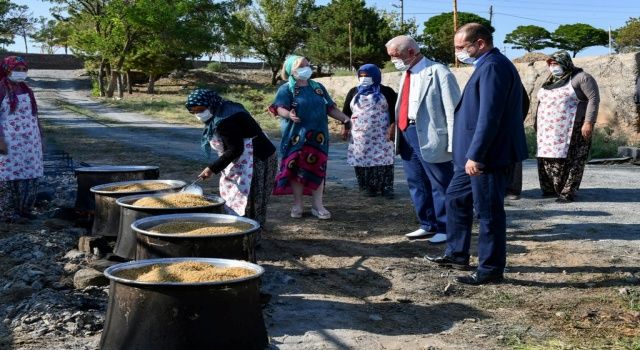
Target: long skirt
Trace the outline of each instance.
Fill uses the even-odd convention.
[[[374,196],[380,193],[385,196],[389,196],[393,195],[394,165],[385,165],[381,166],[359,167],[354,167],[355,173],[359,188],[361,191],[365,191],[369,195]]]
[[[38,178],[33,179],[27,179],[3,181],[0,182],[0,219],[9,220],[14,219],[20,216],[27,216],[30,214],[35,203],[38,189]]]
[[[254,157],[253,169],[253,173],[247,206],[245,210],[245,217],[256,220],[262,227],[265,224],[269,199],[273,189],[274,181],[277,171],[277,156],[275,153],[264,161]]]
[[[591,139],[584,139],[581,132],[582,123],[575,123],[573,127],[572,135],[567,155],[567,158],[538,158],[538,173],[540,185],[543,195],[548,196],[558,196],[573,200],[576,193],[580,186],[584,170],[591,146]]]

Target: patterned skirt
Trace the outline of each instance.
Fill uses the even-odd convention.
[[[385,165],[381,166],[361,167],[354,167],[356,177],[360,191],[366,191],[368,195],[373,196],[380,194],[387,196],[391,196],[393,193],[394,169],[394,165]]]
[[[29,215],[35,203],[38,189],[38,183],[39,179],[29,179],[5,181],[0,181],[0,219],[5,220],[9,220],[21,216]]]
[[[254,157],[253,170],[253,175],[246,209],[245,210],[245,217],[256,220],[262,227],[265,224],[269,199],[273,189],[277,166],[277,157],[275,153],[268,158],[263,160]]]

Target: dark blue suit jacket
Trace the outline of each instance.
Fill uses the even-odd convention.
[[[453,140],[453,160],[456,167],[464,168],[468,159],[484,164],[487,170],[494,168],[504,167],[527,158],[527,148],[522,115],[523,90],[521,81],[515,66],[494,47],[476,67],[465,87],[460,101],[455,109]]]

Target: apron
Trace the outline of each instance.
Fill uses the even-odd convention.
[[[541,88],[537,94],[539,105],[537,115],[537,157],[546,158],[566,158],[570,144],[575,117],[579,100],[572,86],[571,81],[561,87],[550,90]]]
[[[40,132],[36,116],[32,115],[32,109],[31,100],[28,94],[17,95],[18,103],[14,112],[9,112],[10,108],[7,96],[3,99],[0,105],[0,121],[2,121],[2,125],[5,141],[8,147],[8,155],[0,155],[0,181],[5,181],[31,179],[39,178],[43,176],[43,158]]]
[[[227,166],[220,174],[219,189],[220,195],[225,201],[225,209],[227,213],[239,216],[244,216],[248,201],[253,175],[253,145],[252,138],[244,138],[244,151],[241,156]],[[224,148],[222,140],[216,133],[210,141],[211,147],[220,155],[224,152]]]
[[[350,166],[366,167],[392,165],[394,161],[394,143],[388,140],[386,134],[389,124],[388,104],[384,96],[379,95],[379,99],[376,103],[373,93],[369,95],[361,95],[357,104],[355,102],[355,97],[351,102],[350,106],[353,113],[351,117],[352,127],[351,132],[351,136],[348,147],[347,162]]]

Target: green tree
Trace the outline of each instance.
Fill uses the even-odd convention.
[[[506,35],[504,42],[507,43],[514,44],[513,49],[523,49],[530,52],[543,49],[552,45],[550,41],[551,35],[549,31],[541,27],[533,25],[527,25],[525,26],[519,26],[510,33]]]
[[[640,17],[635,18],[631,18],[626,22],[624,26],[616,30],[614,36],[617,49],[622,52],[629,52],[636,51],[640,50]]]
[[[12,19],[13,19],[11,13],[19,6],[9,0],[0,0],[0,45],[9,45],[14,43],[15,29],[15,24]]]
[[[39,25],[37,30],[31,36],[33,40],[41,45],[41,52],[45,52],[49,54],[55,54],[57,47],[56,43],[57,39],[55,32],[57,21],[53,19],[48,19],[44,17],[40,17],[38,21]]]
[[[454,35],[453,26],[453,13],[450,12],[431,17],[424,24],[424,29],[422,39],[424,46],[422,50],[424,55],[436,61],[446,64],[450,64],[455,62],[455,52],[453,42]],[[488,20],[472,13],[462,12],[458,12],[458,27],[468,23],[476,22],[486,26],[491,32],[495,31]]]
[[[36,28],[37,19],[34,17],[32,12],[29,12],[29,7],[25,5],[15,6],[10,12],[9,15],[10,26],[13,34],[19,36],[23,38],[25,49],[25,53],[28,53],[27,37],[29,37],[35,32]]]
[[[286,57],[300,47],[306,39],[306,28],[308,24],[308,17],[313,7],[314,0],[258,0],[257,4],[241,11],[237,15],[240,30],[237,40],[240,44],[252,50],[255,56],[263,60],[270,68],[272,72],[271,84],[276,85],[278,73]]]
[[[608,34],[605,30],[599,29],[587,24],[577,23],[578,24],[565,25],[561,25],[553,32],[551,36],[554,46],[561,49],[573,52],[572,57],[576,57],[577,53],[588,47],[606,45],[608,44]]]

